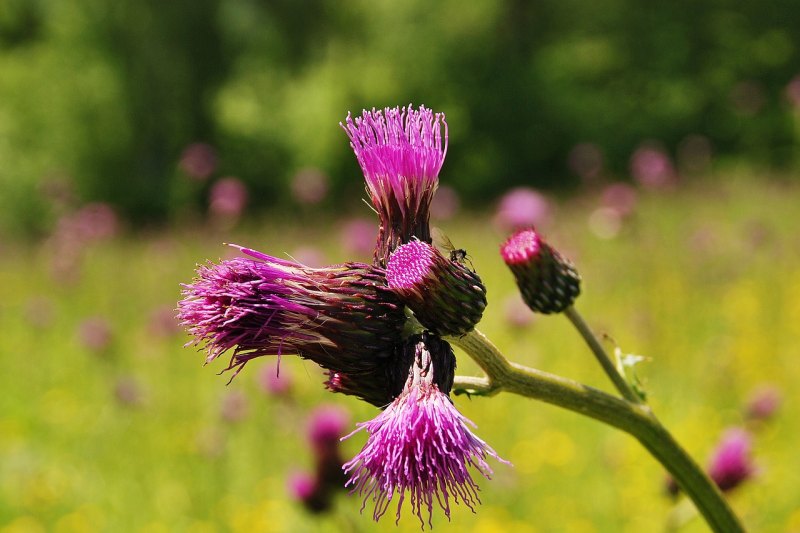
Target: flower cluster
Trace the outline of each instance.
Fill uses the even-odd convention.
[[[259,356],[295,354],[318,364],[327,371],[326,386],[330,391],[353,395],[384,409],[374,420],[358,425],[370,434],[365,448],[343,468],[350,477],[347,484],[367,502],[372,499],[376,521],[384,514],[391,500],[397,499],[397,518],[408,492],[413,510],[424,526],[423,513],[430,519],[436,502],[449,518],[451,502],[462,502],[472,510],[478,501],[478,488],[467,469],[471,465],[488,478],[487,455],[499,459],[496,453],[470,431],[471,423],[457,411],[449,396],[455,372],[455,355],[441,335],[464,335],[479,321],[486,305],[486,291],[479,277],[454,254],[448,258],[431,245],[430,208],[447,148],[447,126],[444,115],[410,107],[366,111],[359,117],[347,117],[343,126],[366,179],[368,193],[379,218],[373,265],[353,262],[316,269],[239,246],[241,257],[199,266],[194,281],[184,286],[178,317],[194,339],[191,343],[206,348],[206,363],[229,351],[232,355],[227,368],[236,374],[251,360]],[[317,494],[310,483],[299,483],[296,492],[309,498]]]

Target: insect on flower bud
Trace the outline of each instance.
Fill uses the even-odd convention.
[[[387,266],[387,282],[389,287],[414,313],[419,322],[428,329],[440,335],[462,335],[472,330],[481,318],[487,303],[486,290],[479,277],[462,263],[444,257],[434,246],[418,240],[414,240],[397,248],[390,257]]]
[[[545,314],[561,312],[571,305],[579,295],[581,278],[573,264],[545,242],[533,228],[516,231],[501,247],[501,255],[515,277],[519,289],[525,302],[533,311]]]

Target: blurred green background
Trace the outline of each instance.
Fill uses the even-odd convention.
[[[581,146],[591,145],[606,174],[626,178],[631,155],[643,141],[655,142],[689,168],[698,149],[776,169],[797,168],[800,43],[800,12],[793,1],[749,2],[682,1],[647,3],[626,0],[598,3],[575,1],[355,2],[268,0],[138,0],[57,2],[44,0],[4,0],[0,5],[0,183],[0,227],[41,232],[47,228],[49,211],[40,198],[42,181],[68,180],[82,200],[110,202],[136,224],[179,219],[186,210],[202,206],[208,186],[187,186],[179,166],[182,152],[193,143],[207,143],[215,153],[217,173],[239,177],[250,189],[252,209],[266,210],[287,203],[290,178],[303,168],[323,169],[332,184],[328,205],[357,195],[356,166],[337,124],[349,110],[420,103],[446,112],[453,126],[448,164],[466,201],[477,204],[516,183],[569,191],[581,184]]]
[[[605,388],[604,377],[564,317],[534,318],[519,307],[513,281],[496,251],[513,223],[534,223],[580,267],[585,291],[577,306],[591,325],[629,352],[649,356],[637,369],[658,415],[703,465],[726,427],[745,426],[753,434],[758,475],[729,496],[734,507],[752,531],[800,531],[800,474],[793,468],[800,427],[794,414],[800,340],[800,240],[795,219],[800,192],[800,12],[793,2],[580,2],[568,1],[382,2],[155,0],[0,0],[0,425],[0,532],[166,531],[376,531],[394,528],[391,510],[378,526],[359,514],[360,502],[342,491],[331,514],[309,515],[286,489],[288,475],[312,467],[305,422],[314,406],[329,402],[349,410],[353,423],[375,417],[375,408],[322,390],[323,375],[313,364],[285,356],[281,371],[291,383],[291,392],[275,395],[263,383],[273,361],[253,361],[228,387],[222,360],[206,368],[173,319],[181,283],[191,280],[196,263],[231,255],[222,242],[233,242],[317,265],[369,258],[376,231],[373,215],[362,203],[364,182],[338,121],[365,108],[421,103],[447,114],[451,140],[433,220],[469,255],[488,288],[489,306],[480,327],[511,359]],[[493,481],[479,480],[483,504],[475,515],[456,506],[451,523],[435,512],[434,529],[486,533],[512,531],[660,531],[677,510],[664,493],[664,472],[634,440],[590,420],[521,398],[503,395],[489,399],[457,397],[457,407],[479,425],[476,433],[516,466],[496,465]],[[747,402],[766,386],[783,400],[773,419],[756,423],[746,415]],[[365,440],[361,433],[343,444],[344,456],[353,456]],[[405,514],[397,530],[420,531],[415,517]],[[473,363],[461,355],[458,373],[478,375]],[[683,531],[706,531],[696,518]]]

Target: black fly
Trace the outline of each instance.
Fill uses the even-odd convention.
[[[445,251],[449,252],[449,257],[451,261],[464,265],[468,264],[470,270],[474,273],[475,269],[465,249],[457,249],[443,232],[437,228],[434,228],[434,236],[440,248],[444,249]]]

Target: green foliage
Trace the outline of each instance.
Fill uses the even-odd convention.
[[[47,226],[36,185],[54,174],[70,176],[82,199],[111,201],[137,223],[163,219],[203,203],[203,186],[186,196],[176,164],[184,147],[199,140],[213,144],[221,154],[217,175],[234,174],[251,186],[255,206],[270,207],[285,199],[288,179],[302,167],[315,166],[330,174],[337,199],[360,189],[356,167],[342,132],[336,126],[348,110],[421,102],[447,113],[452,129],[449,170],[459,177],[468,200],[481,200],[517,183],[559,189],[578,182],[565,163],[571,148],[580,142],[592,142],[603,150],[608,175],[626,177],[629,155],[645,139],[657,140],[674,153],[689,134],[707,137],[717,155],[746,158],[759,165],[784,167],[797,162],[797,118],[783,96],[784,86],[797,74],[800,16],[792,1],[728,5],[711,0],[662,3],[495,0],[426,2],[372,2],[217,0],[159,2],[155,0],[81,0],[73,3],[9,0],[0,4],[0,183],[0,227],[38,229]]]

